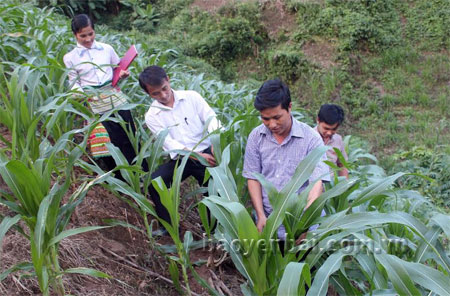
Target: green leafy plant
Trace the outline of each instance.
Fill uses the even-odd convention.
[[[92,269],[82,268],[70,268],[62,271],[58,259],[58,248],[61,240],[73,235],[85,232],[105,228],[100,226],[93,226],[77,228],[66,230],[71,215],[77,205],[81,203],[90,187],[102,181],[105,176],[100,176],[96,179],[82,184],[77,191],[73,193],[65,205],[61,206],[62,199],[68,191],[71,181],[71,171],[74,164],[81,155],[83,150],[76,148],[70,152],[67,158],[68,163],[65,171],[62,175],[57,165],[57,154],[61,146],[57,144],[55,147],[47,146],[41,146],[39,158],[32,162],[25,156],[25,161],[15,160],[9,160],[4,153],[0,153],[0,174],[12,193],[1,191],[0,203],[8,208],[17,215],[13,217],[5,217],[0,224],[0,243],[7,230],[22,219],[29,230],[24,232],[19,226],[19,232],[29,240],[31,245],[31,254],[32,264],[21,263],[1,273],[0,279],[2,280],[11,272],[18,270],[28,270],[33,268],[39,282],[39,286],[43,295],[49,295],[51,286],[58,295],[65,295],[62,275],[72,273],[78,273],[108,278],[107,274]],[[52,177],[55,173],[61,176],[52,186]]]
[[[220,224],[215,236],[229,253],[236,267],[247,280],[246,285],[242,286],[243,293],[261,295],[278,291],[283,294],[287,288],[304,296],[307,283],[309,288],[307,295],[326,295],[329,283],[341,294],[361,294],[373,291],[393,289],[398,293],[416,293],[423,288],[440,294],[447,295],[448,286],[449,262],[440,240],[430,239],[431,233],[442,233],[448,235],[444,221],[448,221],[449,217],[441,214],[434,213],[426,225],[409,214],[402,212],[386,212],[384,207],[390,200],[392,183],[405,174],[401,173],[363,183],[356,178],[339,182],[320,196],[307,210],[303,211],[306,201],[308,189],[298,195],[294,192],[308,177],[324,150],[317,149],[300,164],[290,182],[279,192],[261,176],[257,176],[269,195],[274,211],[269,217],[263,232],[259,234],[251,217],[243,205],[239,203],[235,188],[226,171],[226,154],[222,155],[224,162],[218,168],[210,169],[215,189],[203,203],[207,205]],[[276,231],[282,222],[288,232],[283,256],[276,241]],[[309,232],[307,238],[297,248],[294,243],[296,237],[321,220],[320,228],[313,232]],[[287,266],[302,258],[306,264],[294,266],[300,271],[294,279]],[[397,242],[406,249],[394,248],[389,238],[399,238]],[[319,219],[320,213],[326,203],[329,216]],[[431,259],[436,269],[425,265]],[[404,191],[401,198],[408,198],[410,193]],[[426,280],[417,270],[426,271]],[[326,201],[338,199],[336,206]],[[309,272],[314,280],[309,286]],[[429,256],[422,256],[426,248]],[[279,284],[290,282],[288,287]],[[354,281],[364,284],[355,286]],[[408,240],[415,242],[408,245]]]

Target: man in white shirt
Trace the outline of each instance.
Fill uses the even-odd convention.
[[[217,119],[215,113],[203,98],[196,91],[176,91],[171,88],[169,78],[163,68],[156,66],[149,66],[139,75],[139,81],[140,85],[154,100],[145,116],[145,122],[153,134],[157,134],[165,129],[169,130],[163,146],[164,151],[169,151],[171,160],[159,167],[156,171],[152,173],[152,179],[161,176],[168,188],[171,184],[178,154],[173,150],[182,150],[193,151],[204,157],[211,166],[215,166],[216,162],[211,150],[211,144],[208,138],[202,141],[206,134],[212,132],[220,127],[220,123]],[[185,167],[182,178],[184,179],[190,176],[194,176],[201,185],[203,181],[206,167],[198,161],[194,159],[189,159]],[[159,195],[153,186],[150,186],[149,191],[152,199],[155,205],[155,210],[159,217],[170,223],[170,216],[166,209],[161,203]]]

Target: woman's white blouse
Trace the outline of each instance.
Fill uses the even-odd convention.
[[[112,66],[118,65],[120,59],[114,50],[110,45],[95,41],[94,42],[91,48],[87,48],[77,43],[77,46],[71,51],[65,55],[63,59],[66,67],[70,69],[68,75],[70,84],[72,89],[82,91],[83,87],[88,86],[94,86],[101,85],[110,80],[112,80],[113,72]]]

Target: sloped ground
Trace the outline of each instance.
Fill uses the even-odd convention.
[[[262,10],[261,20],[270,38],[277,40],[280,34],[290,35],[297,27],[296,15],[288,10],[283,0],[234,0],[230,1],[220,0],[196,0],[192,3],[192,7],[196,7],[212,13],[214,13],[222,6],[240,2],[258,2],[262,6]],[[324,69],[329,69],[336,66],[336,47],[332,42],[324,40],[316,40],[305,43],[302,48],[302,51],[308,60]],[[246,68],[247,72],[250,69]]]
[[[60,247],[60,262],[63,269],[78,267],[85,267],[94,268],[111,275],[113,279],[101,279],[80,275],[65,275],[64,280],[67,294],[82,295],[180,295],[171,282],[167,262],[160,253],[149,246],[147,236],[137,230],[116,226],[98,231],[90,232],[68,238],[62,241]],[[144,230],[143,221],[139,214],[125,202],[120,200],[101,186],[95,186],[88,193],[82,204],[77,208],[72,216],[69,228],[74,228],[84,226],[105,225],[104,219],[114,219],[124,221]],[[243,281],[230,260],[222,251],[216,249],[211,245],[203,248],[191,251],[191,261],[201,263],[196,269],[205,280],[215,284],[221,283],[229,289],[229,294],[236,295],[240,294],[239,286]],[[0,254],[0,272],[12,266],[17,263],[31,260],[29,242],[20,234],[14,230],[9,230],[3,241],[3,250]],[[17,272],[8,276],[0,285],[0,295],[35,295],[40,293],[36,277],[25,276]],[[202,231],[199,218],[195,211],[187,211],[188,207],[196,201],[191,199],[182,202],[182,217],[181,229],[183,234],[187,230],[193,231],[195,241],[202,238]],[[192,278],[189,285],[195,294],[208,295],[207,291]],[[156,243],[163,245],[172,245],[173,243],[169,237],[157,238]],[[0,205],[0,214],[12,216],[6,207]],[[0,126],[0,131],[7,139],[9,136],[6,129]],[[7,190],[6,184],[0,178],[0,189]],[[188,180],[183,185],[184,192],[191,187]],[[76,168],[76,172],[79,176],[84,173]],[[73,184],[71,191],[76,190],[77,184]],[[0,149],[5,147],[0,141]]]

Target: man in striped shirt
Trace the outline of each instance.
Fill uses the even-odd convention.
[[[286,84],[277,79],[266,81],[260,88],[255,99],[254,106],[260,113],[262,124],[254,129],[249,135],[245,155],[243,176],[248,179],[248,188],[257,217],[257,228],[261,232],[265,225],[267,218],[273,210],[267,194],[255,177],[254,173],[260,173],[280,191],[291,179],[299,163],[314,149],[324,145],[320,135],[307,125],[298,121],[292,117],[291,110],[292,106],[289,89]],[[308,201],[306,207],[308,207],[319,197],[323,190],[322,181],[329,181],[328,167],[324,162],[320,161],[307,182],[299,189],[298,193],[304,190],[311,181],[315,183],[308,196]],[[282,225],[278,231],[278,238],[285,240],[285,230]],[[322,160],[326,160],[325,153]]]

